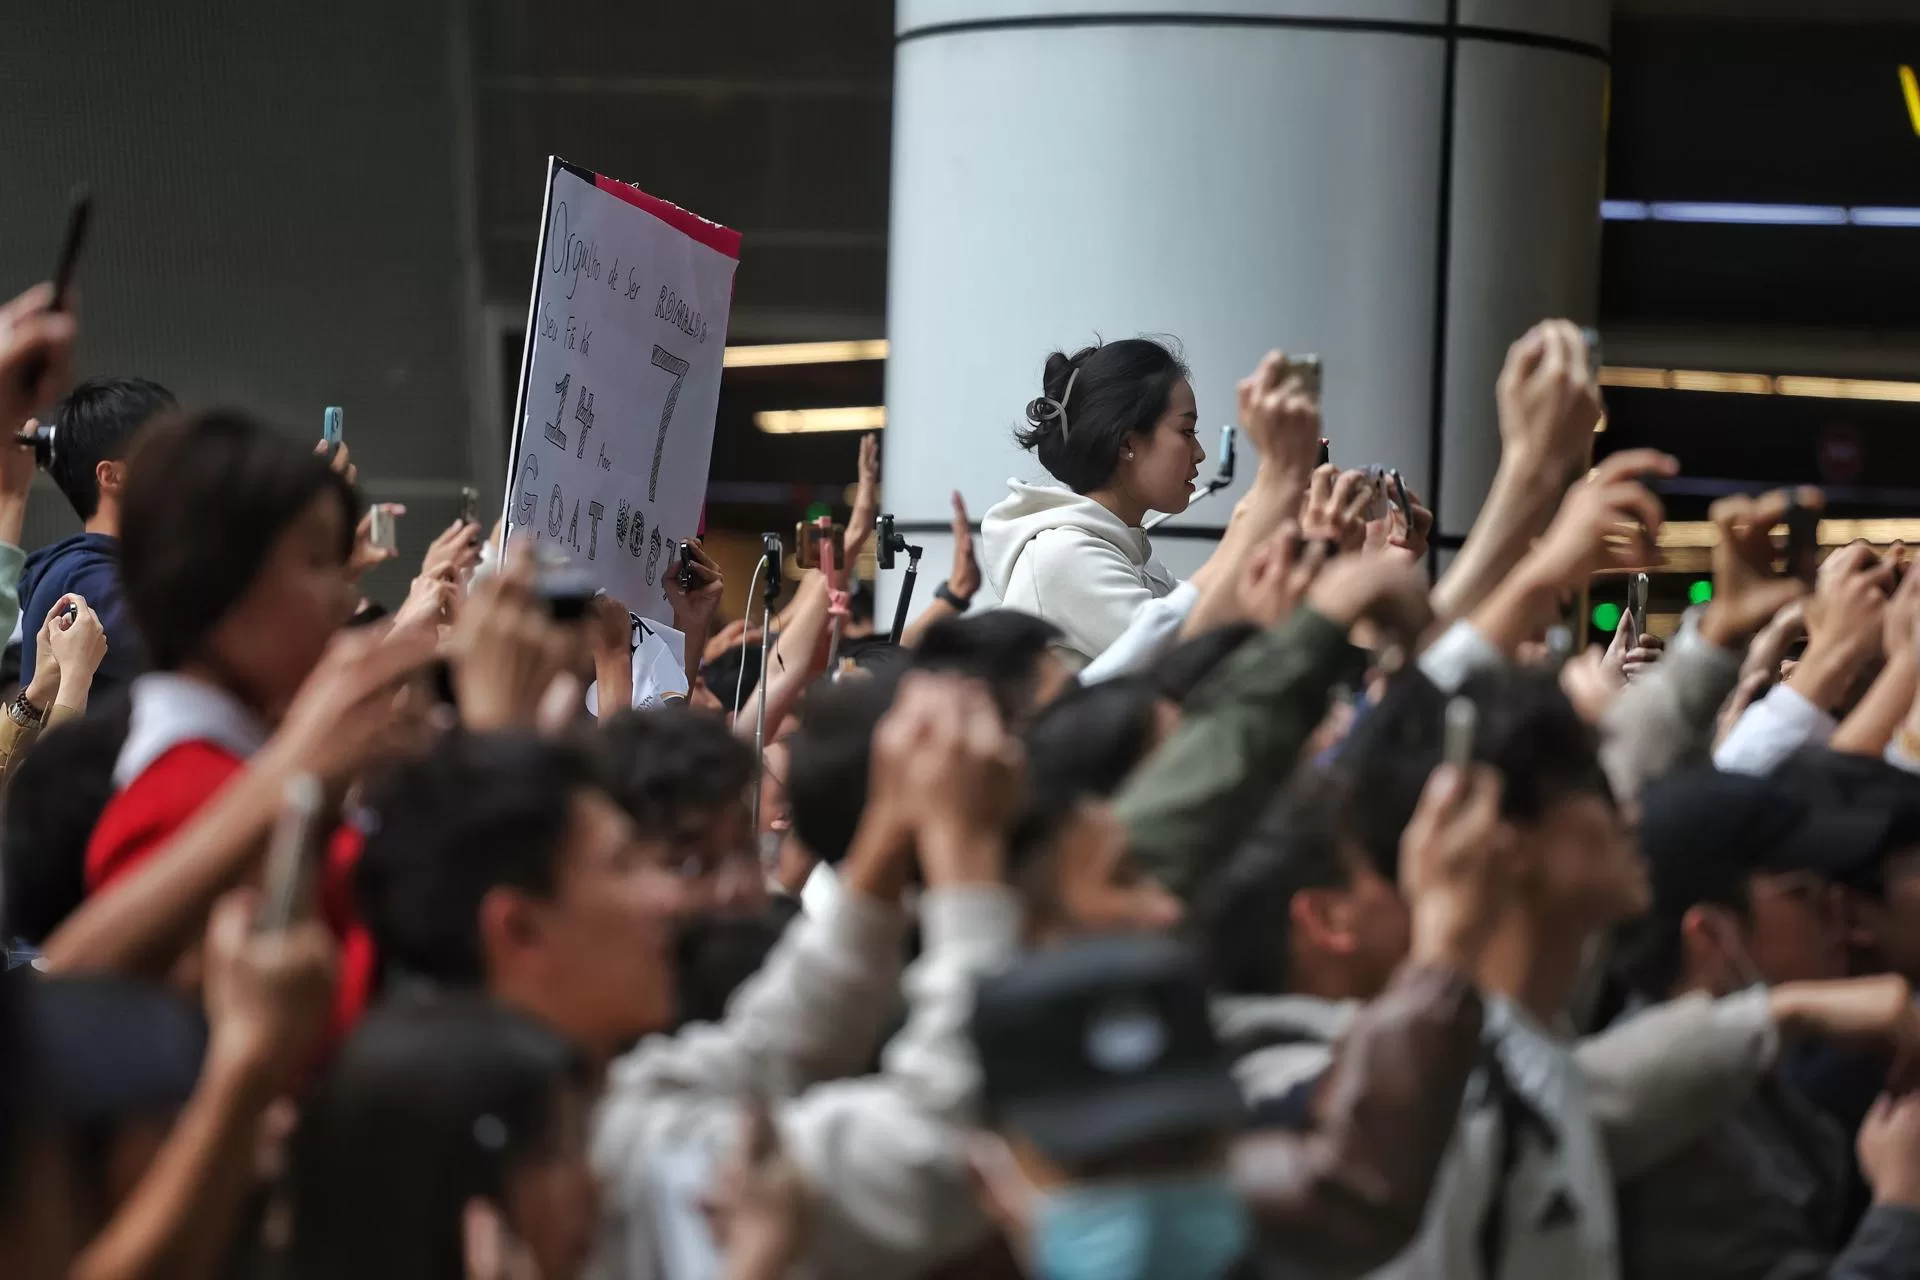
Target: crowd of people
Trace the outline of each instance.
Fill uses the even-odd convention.
[[[833,567],[802,573],[776,617],[723,620],[721,568],[703,549],[666,586],[687,670],[638,689],[629,611],[603,594],[575,610],[524,539],[458,521],[432,542],[404,603],[390,614],[361,599],[361,577],[385,558],[346,448],[301,443],[248,413],[186,405],[139,377],[73,379],[76,321],[42,285],[0,308],[0,445],[0,622],[19,626],[19,683],[1,720],[0,1273],[23,1280],[512,1280],[1026,1276],[1056,1280],[1378,1275],[1473,1280],[1920,1275],[1920,580],[1900,547],[1842,546],[1805,577],[1783,562],[1775,526],[1821,504],[1815,490],[1724,498],[1713,506],[1712,594],[1662,643],[1625,619],[1611,647],[1571,652],[1566,609],[1593,577],[1657,566],[1668,455],[1632,449],[1589,464],[1600,401],[1581,330],[1547,320],[1514,343],[1491,400],[1501,462],[1469,537],[1433,578],[1428,508],[1375,473],[1324,464],[1316,382],[1276,351],[1236,388],[1255,474],[1205,565],[1183,582],[1153,557],[1145,516],[1184,509],[1199,469],[1196,388],[1166,345],[1134,338],[1049,356],[1019,439],[1052,482],[1014,485],[975,530],[957,493],[951,574],[897,644],[853,622]],[[29,489],[43,465],[86,531],[26,557],[18,547]],[[880,513],[878,440],[865,441],[841,564],[858,564]]]

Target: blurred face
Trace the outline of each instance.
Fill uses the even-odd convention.
[[[581,1091],[569,1089],[558,1098],[553,1148],[522,1163],[508,1174],[503,1204],[508,1225],[537,1264],[540,1280],[572,1280],[584,1272],[593,1248],[598,1208],[598,1192],[587,1156],[589,1101]]]
[[[1184,377],[1174,384],[1167,409],[1148,434],[1129,438],[1123,450],[1114,487],[1152,510],[1177,513],[1186,510],[1200,465],[1206,455],[1197,437],[1197,410],[1192,388]],[[1130,460],[1126,455],[1128,448],[1133,452]]]
[[[1054,878],[1044,907],[1034,912],[1036,928],[1049,937],[1083,934],[1164,932],[1178,925],[1183,913],[1180,901],[1156,880],[1142,872],[1127,853],[1125,829],[1104,800],[1084,800],[1065,823],[1045,861]]]
[[[671,1027],[674,1019],[674,938],[679,923],[695,911],[703,899],[698,886],[679,874],[666,842],[641,842],[625,813],[600,791],[576,792],[553,899],[547,901],[514,889],[495,889],[482,906],[491,988],[503,1001],[542,1019],[593,1052],[609,1057],[641,1035]]]
[[[351,616],[356,596],[343,573],[342,548],[347,545],[346,513],[335,493],[320,494],[279,534],[250,588],[212,631],[211,646],[220,675],[238,686],[232,691],[269,721],[277,719],[319,659],[330,638]]]
[[[1878,901],[1856,895],[1853,900],[1859,944],[1880,964],[1914,982],[1920,982],[1920,848],[1898,852],[1884,861],[1882,877],[1884,892]]]
[[[1843,924],[1825,880],[1806,872],[1754,873],[1748,880],[1749,912],[1742,939],[1752,971],[1742,976],[1748,981],[1758,978],[1770,983],[1833,979],[1847,976]]]
[[[1555,800],[1537,822],[1516,825],[1522,849],[1534,850],[1538,907],[1584,931],[1601,929],[1645,912],[1651,901],[1650,886],[1631,825],[1611,801],[1595,793],[1575,792]]]

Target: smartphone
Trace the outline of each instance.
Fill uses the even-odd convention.
[[[676,554],[677,562],[677,580],[679,588],[684,592],[691,592],[699,586],[699,581],[693,570],[693,549],[690,541],[684,540],[678,543]]]
[[[1233,424],[1225,424],[1221,428],[1217,474],[1222,478],[1230,480],[1234,475],[1236,459],[1236,443],[1237,431]]]
[[[540,572],[536,582],[536,594],[544,602],[550,617],[558,622],[575,622],[584,618],[593,599],[598,593],[598,586],[591,577],[583,571],[570,568],[559,568]]]
[[[329,406],[323,412],[323,441],[326,447],[326,456],[331,460],[336,453],[343,440],[343,409],[338,406]]]
[[[375,504],[369,509],[370,523],[370,539],[373,545],[388,552],[397,554],[397,521],[394,512],[385,504]]]
[[[91,195],[83,185],[75,190],[70,199],[68,219],[53,278],[53,295],[48,309],[57,312],[66,308],[73,278],[91,220]],[[23,363],[20,375],[22,390],[31,397],[45,373],[45,359],[36,356]],[[51,434],[50,428],[40,428],[47,432],[50,446]]]
[[[1811,586],[1815,580],[1819,562],[1818,529],[1820,514],[1817,510],[1796,503],[1786,512],[1787,540],[1782,576],[1797,577]]]
[[[1414,522],[1411,511],[1411,502],[1401,473],[1396,469],[1389,469],[1388,475],[1392,483],[1393,497],[1401,515],[1406,532],[1411,535],[1414,529]]]
[[[1445,709],[1443,755],[1443,762],[1464,772],[1472,765],[1478,719],[1477,705],[1465,696],[1456,696],[1449,701]]]
[[[459,519],[466,524],[478,524],[479,490],[469,486],[461,486],[460,493]]]
[[[1316,466],[1322,466],[1329,465],[1331,461],[1330,444],[1330,439],[1323,437],[1319,439]]]
[[[1645,632],[1647,606],[1650,583],[1649,575],[1643,572],[1635,574],[1629,585],[1628,606],[1627,614],[1632,624],[1632,640],[1636,646]]]
[[[819,549],[822,539],[830,539],[834,564],[842,570],[846,569],[844,554],[844,526],[836,523],[825,529],[819,525],[802,522],[796,525],[796,556],[798,565],[803,569],[817,569],[821,564]]]
[[[1582,327],[1580,331],[1585,345],[1590,379],[1597,383],[1603,362],[1601,337],[1597,329],[1590,327]]]
[[[298,774],[288,780],[283,792],[281,807],[270,838],[264,872],[264,883],[255,923],[257,932],[284,932],[295,919],[308,913],[313,902],[321,836],[318,828],[325,796],[320,782],[311,774]]]
[[[1297,357],[1290,357],[1286,364],[1286,373],[1299,378],[1303,388],[1309,395],[1319,398],[1322,389],[1323,371],[1321,357],[1315,354],[1304,354]]]
[[[1389,512],[1390,496],[1388,484],[1390,469],[1382,465],[1374,464],[1366,468],[1367,481],[1372,491],[1371,499],[1365,513],[1365,518],[1369,521],[1376,521],[1385,518]]]

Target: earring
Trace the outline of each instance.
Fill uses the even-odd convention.
[[[1130,448],[1125,451],[1124,457],[1128,460],[1132,460],[1134,455],[1132,450]]]

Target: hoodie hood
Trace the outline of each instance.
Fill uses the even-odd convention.
[[[985,576],[997,595],[1004,598],[1015,566],[1028,543],[1040,533],[1063,528],[1079,530],[1112,544],[1137,568],[1145,566],[1151,558],[1151,542],[1144,530],[1129,526],[1095,500],[1056,485],[1037,485],[1009,479],[1009,496],[987,511],[982,519],[980,546]]]
[[[81,532],[40,548],[27,556],[18,586],[19,599],[24,603],[31,599],[44,581],[55,575],[67,582],[86,578],[91,570],[103,570],[117,577],[120,540],[110,535]],[[32,631],[36,632],[43,618],[34,620]]]

